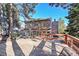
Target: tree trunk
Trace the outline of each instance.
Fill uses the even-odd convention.
[[[13,39],[12,35],[13,27],[13,23],[12,12],[12,3],[9,3],[9,35],[10,39]]]

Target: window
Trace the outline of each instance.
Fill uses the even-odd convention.
[[[42,32],[45,33],[45,31]]]
[[[37,26],[38,26],[38,23],[35,23],[32,25]]]
[[[46,33],[51,33],[49,31]]]

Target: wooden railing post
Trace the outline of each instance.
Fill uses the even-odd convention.
[[[65,42],[67,45],[67,34],[63,35],[65,36]]]
[[[70,46],[72,49],[73,45],[73,39],[71,39],[71,46]]]

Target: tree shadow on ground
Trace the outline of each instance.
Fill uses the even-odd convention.
[[[57,53],[55,45],[55,41],[53,39],[52,44],[52,49],[51,47],[52,52],[52,56],[57,56]]]
[[[25,56],[23,52],[17,43],[16,40],[12,40],[13,51],[14,51],[15,56]]]
[[[63,40],[59,40],[59,38],[55,38],[55,39],[51,41],[52,45],[51,50],[52,52],[52,56],[57,56],[57,53],[61,53],[56,50],[56,43],[58,43],[63,44]]]
[[[62,40],[53,40],[52,43],[52,54],[53,56],[57,56],[57,53],[59,53],[59,56],[71,56],[72,54],[67,47],[60,45],[64,43],[63,42]],[[56,47],[56,45],[62,47],[63,48],[61,52],[56,51],[55,45]],[[60,43],[61,44],[56,44],[56,43]]]
[[[59,55],[60,56],[71,56],[75,55],[76,56],[77,55],[75,51],[74,53],[70,48],[66,47],[65,46]]]
[[[58,54],[56,53],[63,54],[61,55],[66,56],[62,53],[60,52],[62,51],[57,51],[56,46],[59,46],[63,48],[65,47],[60,44],[63,44],[63,41],[61,40],[55,40],[57,39],[50,41],[47,42],[51,42],[52,46],[45,46],[50,49],[51,49],[52,53],[51,51],[51,56],[58,56]]]
[[[44,56],[45,55],[43,50],[42,50],[46,42],[47,41],[42,40],[40,44],[36,47],[33,47],[33,49],[29,55],[30,56]]]
[[[0,42],[0,56],[7,56],[6,49],[6,42],[8,38],[8,36],[2,36],[2,40]]]
[[[6,49],[6,43],[1,43],[0,46],[0,56],[7,56]]]

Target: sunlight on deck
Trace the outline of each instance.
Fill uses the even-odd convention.
[[[18,56],[52,56],[65,55],[63,56],[68,55],[67,53],[62,51],[64,47],[71,52],[71,55],[75,55],[73,56],[78,55],[74,52],[76,51],[74,51],[66,45],[57,40],[53,40],[49,41],[51,40],[46,41],[37,39],[18,39],[20,40],[15,40],[4,42],[6,43],[1,43],[0,46],[0,55],[4,56],[3,55],[7,56],[5,55],[10,56],[15,56],[13,55]],[[62,52],[62,53],[61,54],[61,52]],[[63,53],[65,54],[62,54]]]

